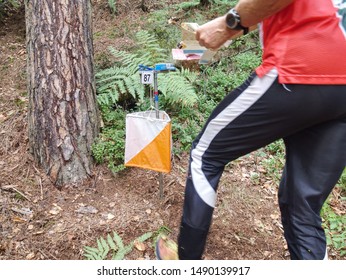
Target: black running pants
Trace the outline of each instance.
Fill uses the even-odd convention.
[[[285,85],[278,83],[278,72],[274,69],[261,79],[253,73],[244,84],[227,95],[215,109],[207,121],[201,132],[192,144],[181,225],[178,241],[179,259],[200,259],[203,253],[215,205],[217,187],[224,168],[227,163],[279,139],[284,139],[286,147],[286,162],[279,188],[279,203],[285,236],[292,259],[323,259],[326,254],[325,234],[321,226],[320,209],[345,168],[346,162],[346,85],[301,85],[291,84]]]

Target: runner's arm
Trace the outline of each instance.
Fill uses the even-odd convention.
[[[250,32],[256,28],[258,23],[289,5],[296,0],[241,0],[236,4],[235,8],[241,19],[241,24],[245,27],[249,27]],[[226,22],[226,15],[223,15],[199,27],[196,32],[196,39],[202,47],[204,46],[210,49],[217,49],[223,45],[227,40],[236,38],[242,35],[242,31],[234,30],[227,27]]]

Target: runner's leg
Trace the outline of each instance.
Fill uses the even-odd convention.
[[[321,123],[346,116],[346,86],[328,86],[322,87],[310,85],[291,85],[287,87],[278,83],[275,69],[262,78],[252,75],[244,84],[228,95],[224,99],[213,112],[200,134],[193,143],[190,158],[188,177],[186,183],[184,206],[178,242],[179,259],[198,259],[202,256],[216,200],[216,192],[219,180],[226,164],[239,157],[266,145],[278,139],[292,135]]]
[[[325,234],[321,224],[320,210],[328,196],[340,177],[344,169],[346,161],[346,119],[340,120],[330,121],[307,129],[285,138],[286,150],[287,155],[285,168],[279,189],[279,203],[281,212],[285,235],[290,253],[292,259],[324,259],[326,252],[326,245]]]

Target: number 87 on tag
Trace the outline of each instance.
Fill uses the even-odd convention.
[[[141,71],[141,83],[144,84],[153,84],[154,72],[152,71]]]

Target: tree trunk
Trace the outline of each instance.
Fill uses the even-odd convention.
[[[27,65],[29,100],[28,122],[30,147],[35,159],[45,170],[57,187],[77,182],[92,175],[91,166],[92,162],[91,153],[91,146],[99,130],[99,123],[94,78],[91,15],[91,0],[62,0],[58,1],[44,0],[26,0],[26,15],[28,59]]]

